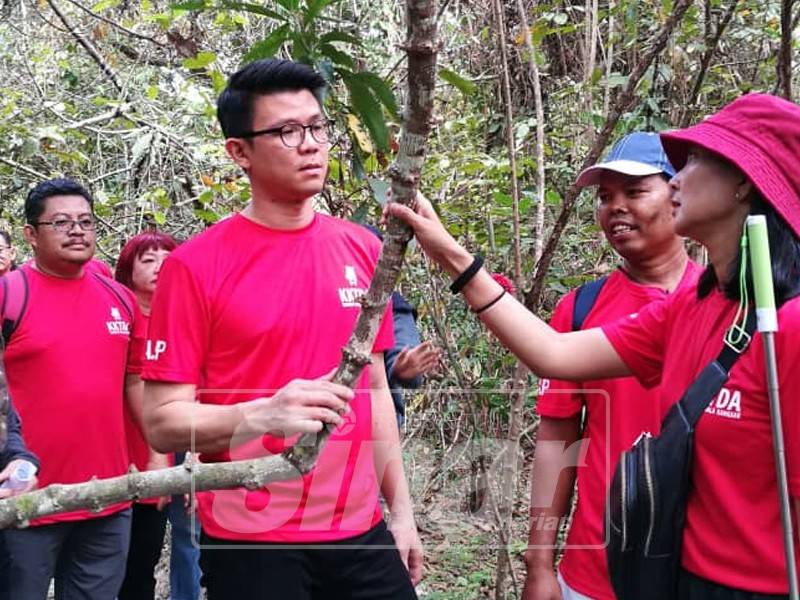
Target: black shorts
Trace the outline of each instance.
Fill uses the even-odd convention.
[[[362,535],[344,540],[326,543],[324,548],[310,545],[271,544],[267,543],[237,547],[235,542],[213,538],[203,533],[201,540],[201,554],[202,584],[207,588],[209,600],[413,600],[417,598],[407,570],[401,560],[392,535],[383,521]]]

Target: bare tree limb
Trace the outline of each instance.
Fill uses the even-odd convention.
[[[692,3],[692,0],[676,0],[671,14],[646,45],[648,49],[629,75],[625,88],[617,97],[613,107],[600,132],[595,139],[583,162],[582,169],[592,165],[597,161],[608,142],[622,114],[632,108],[636,100],[635,90],[642,77],[655,58],[663,49],[673,30],[681,20]],[[532,287],[525,295],[525,305],[536,313],[540,304],[545,280],[554,252],[569,218],[580,190],[573,182],[564,196],[561,209],[537,267]]]
[[[790,101],[792,100],[792,16],[793,0],[781,0],[781,41],[776,68],[777,82],[777,91],[781,96]]]
[[[720,39],[734,16],[739,0],[731,0],[723,17],[720,21],[713,35],[707,37],[705,50],[700,63],[700,67],[687,102],[682,113],[682,117],[680,121],[679,127],[683,128],[689,125],[692,118],[691,110],[697,101],[711,63],[718,47]]]
[[[408,56],[408,96],[397,159],[389,169],[392,185],[392,201],[414,205],[432,121],[438,47],[435,0],[407,0],[407,42],[404,47]],[[412,234],[411,230],[396,218],[390,218],[377,268],[368,292],[362,302],[362,309],[352,337],[343,351],[344,359],[332,380],[352,387],[361,371],[369,361],[372,345],[389,296],[396,286],[407,244]],[[300,438],[300,443],[285,451],[284,456],[302,472],[306,472],[312,467],[330,432],[326,430],[319,434],[306,434]]]
[[[77,129],[115,119],[115,118],[124,116],[125,112],[130,109],[130,105],[120,105],[111,110],[96,116],[80,121],[71,123],[64,128],[67,129]]]
[[[37,171],[31,168],[17,162],[11,159],[0,156],[0,162],[7,165],[11,167],[22,171],[38,179],[43,180],[48,178],[48,176]]]
[[[117,29],[131,36],[150,42],[162,48],[168,48],[168,46],[152,37],[137,32],[127,28],[115,21],[93,11],[83,3],[75,0],[66,0],[71,4],[79,8],[93,17],[108,24]]]
[[[500,57],[501,89],[505,111],[506,144],[510,168],[510,180],[512,196],[513,258],[513,278],[519,294],[522,289],[521,235],[519,206],[520,198],[513,114],[513,103],[510,80],[506,39],[507,35],[503,1],[495,0],[493,4]],[[508,544],[510,534],[509,517],[512,511],[514,496],[514,486],[516,479],[516,453],[510,453],[503,458],[501,491],[498,501],[493,503],[501,544],[498,554],[495,575],[495,598],[499,600],[505,597],[506,571],[510,573],[515,596],[519,596],[519,585],[510,555]],[[513,384],[515,389],[510,398],[509,437],[513,446],[514,430],[518,428],[521,417],[521,411],[517,409],[520,399],[524,399],[524,393],[517,388],[524,387],[524,382],[518,386],[515,378]]]
[[[98,65],[114,86],[119,92],[123,92],[123,87],[116,73],[103,58],[98,51],[74,26],[66,17],[54,0],[47,0],[48,4],[59,19],[75,39],[87,52]]]

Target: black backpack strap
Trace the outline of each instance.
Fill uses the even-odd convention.
[[[756,320],[755,311],[751,309],[748,313],[744,328],[744,333],[739,344],[735,346],[729,345],[726,340],[721,351],[715,360],[708,364],[687,390],[679,401],[683,412],[689,424],[693,428],[713,398],[717,395],[729,376],[731,369],[739,358],[748,348],[756,329]]]
[[[128,315],[130,321],[133,321],[134,317],[133,309],[123,295],[118,292],[113,283],[104,276],[97,273],[92,273],[96,280],[100,282],[112,295],[116,297]]]
[[[0,278],[3,294],[3,300],[0,309],[0,316],[2,316],[2,340],[6,346],[9,342],[11,337],[18,327],[27,307],[29,292],[28,278],[23,269],[17,269]]]
[[[606,282],[607,277],[606,276],[583,284],[576,290],[572,321],[572,331],[577,331],[581,329],[586,318],[593,307],[599,295],[602,288]]]

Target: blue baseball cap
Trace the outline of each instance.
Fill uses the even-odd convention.
[[[634,177],[640,177],[654,175],[662,173],[671,179],[675,174],[675,170],[668,159],[660,140],[659,134],[650,132],[636,132],[625,136],[616,143],[603,161],[586,169],[580,173],[576,183],[577,187],[585,187],[599,184],[603,171],[611,171]]]

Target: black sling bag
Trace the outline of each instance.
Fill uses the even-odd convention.
[[[755,329],[755,311],[749,311],[741,342],[735,347],[726,342],[717,359],[708,364],[679,400],[670,409],[662,422],[660,435],[654,436],[644,432],[627,452],[623,453],[613,475],[607,500],[608,515],[606,523],[607,559],[611,583],[618,600],[675,600],[678,596],[677,589],[685,515],[692,463],[694,431],[696,424],[710,402],[720,391],[734,364],[747,348]]]

